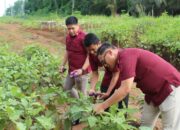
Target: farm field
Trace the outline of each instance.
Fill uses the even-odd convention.
[[[83,116],[83,120],[88,126],[87,130],[94,130],[93,128],[98,126],[103,128],[103,124],[99,122],[107,123],[111,120],[112,124],[107,127],[120,128],[124,130],[129,129],[136,129],[135,127],[131,128],[131,125],[128,125],[128,120],[124,119],[123,114],[127,112],[130,116],[129,119],[139,123],[141,114],[143,99],[143,95],[139,95],[140,91],[134,85],[133,90],[130,95],[129,109],[118,112],[119,117],[111,117],[117,113],[115,113],[116,109],[112,106],[112,112],[101,117],[97,117],[91,113],[93,102],[91,98],[82,97],[77,102],[70,98],[63,90],[62,87],[66,75],[59,75],[58,68],[62,60],[65,49],[65,38],[66,32],[64,24],[64,18],[60,18],[56,16],[38,18],[33,16],[25,18],[18,18],[4,17],[0,18],[0,101],[0,130],[24,130],[28,129],[35,130],[52,130],[63,130],[65,125],[67,127],[70,125],[67,116],[72,120]],[[79,16],[81,23],[81,27],[88,32],[96,32],[103,42],[108,39],[116,45],[122,47],[140,47],[153,51],[172,63],[178,68],[180,64],[180,17],[172,17],[164,15],[158,18],[146,17],[138,19],[126,15],[116,18],[101,16]],[[42,26],[42,21],[54,21],[57,25],[54,27]],[[159,119],[154,130],[162,130],[161,120]],[[83,123],[72,128],[74,130],[80,130],[84,125]],[[118,124],[116,121],[123,121]],[[101,22],[97,20],[101,18]],[[63,114],[67,111],[66,115]]]

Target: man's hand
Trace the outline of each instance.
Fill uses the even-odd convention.
[[[100,114],[104,112],[104,108],[102,103],[98,103],[100,104],[95,104],[93,108],[93,112],[96,114]]]
[[[95,92],[95,90],[94,89],[90,89],[89,92],[88,92],[90,96],[94,94]]]
[[[63,73],[67,70],[66,69],[64,66],[60,66],[59,68],[59,72],[62,73]]]
[[[101,99],[107,99],[109,97],[110,93],[106,92],[107,93],[101,93],[100,98]]]
[[[82,69],[78,69],[73,71],[71,73],[72,77],[76,76],[74,77],[79,76],[83,74],[83,70]]]

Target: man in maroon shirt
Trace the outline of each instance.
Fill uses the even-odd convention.
[[[76,17],[72,16],[71,16],[66,19],[66,24],[68,32],[68,34],[66,37],[66,50],[62,64],[60,67],[60,71],[61,73],[64,72],[65,68],[65,65],[68,61],[68,66],[69,68],[64,87],[65,89],[66,90],[71,92],[72,96],[78,98],[79,96],[76,90],[72,87],[75,86],[79,89],[80,89],[83,94],[86,95],[86,88],[88,80],[88,78],[86,74],[84,73],[88,73],[88,72],[89,60],[86,49],[85,48],[83,45],[85,34],[80,28],[78,24],[78,20]],[[85,75],[78,76],[77,77],[78,73],[82,73]],[[87,68],[88,68],[88,69],[84,69]]]
[[[109,44],[103,44],[98,50],[98,57],[102,64],[107,67],[112,71],[115,69],[120,71],[121,79],[121,87],[119,87],[112,96],[102,103],[95,105],[94,110],[98,113],[102,112],[105,109],[111,105],[123,99],[131,90],[132,85],[134,80],[137,84],[137,87],[141,89],[141,90],[145,95],[145,102],[142,114],[141,126],[145,126],[153,128],[156,121],[161,112],[162,116],[163,130],[180,130],[180,73],[170,64],[157,55],[151,52],[141,49],[134,48],[120,49],[116,48]]]
[[[89,60],[92,71],[91,79],[90,84],[90,89],[89,94],[92,95],[96,93],[95,90],[96,92],[95,88],[98,81],[99,76],[98,69],[99,67],[103,67],[103,66],[98,59],[96,53],[99,47],[102,45],[99,39],[95,34],[91,33],[90,33],[86,35],[84,41],[84,45],[86,48],[89,54]],[[101,97],[102,99],[106,99],[111,95],[113,94],[114,90],[118,88],[120,86],[121,82],[119,74],[119,72],[115,72],[113,73],[106,68],[105,69],[105,73],[101,84],[100,89],[102,93],[101,92]],[[124,101],[126,107],[128,107],[128,96],[125,97],[123,101]],[[123,108],[123,104],[122,101],[118,103],[118,108]]]

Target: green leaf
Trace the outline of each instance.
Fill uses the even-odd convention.
[[[0,120],[0,125],[1,123],[0,128],[0,130],[4,130],[5,127],[7,122],[5,121],[7,120]]]
[[[43,110],[44,110],[44,108],[39,106],[38,108],[34,108],[34,107],[27,108],[28,112],[29,115],[34,116],[36,115]]]
[[[9,118],[13,121],[14,121],[18,120],[23,113],[23,111],[21,110],[14,110],[10,115],[9,113]]]
[[[21,101],[22,105],[26,108],[28,108],[28,101],[24,98],[22,98]]]
[[[28,130],[30,128],[32,124],[32,120],[30,116],[29,116],[27,117],[26,118],[25,122],[26,124]]]
[[[71,130],[71,120],[67,119],[65,119],[64,124],[64,130]]]
[[[40,116],[42,117],[37,117],[36,120],[42,125],[44,129],[49,130],[55,127],[55,125],[52,119],[44,116]]]
[[[152,128],[143,126],[138,129],[142,130],[152,130]]]
[[[71,113],[76,113],[84,111],[85,110],[81,107],[75,105],[71,107]]]
[[[20,88],[15,86],[14,85],[11,89],[11,93],[14,97],[19,98],[23,96],[23,95]]]
[[[15,108],[7,106],[6,111],[7,112],[9,117],[12,121],[17,121],[15,120],[19,119],[20,115],[21,115],[22,111],[16,110]]]
[[[17,129],[18,130],[26,130],[26,125],[20,122],[15,122]]]
[[[91,128],[95,126],[97,121],[97,118],[93,116],[89,116],[91,117],[88,117],[88,123]]]

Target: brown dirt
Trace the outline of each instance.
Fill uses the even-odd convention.
[[[52,31],[54,30],[51,31],[46,29],[41,30],[39,29],[32,29],[30,28],[25,30],[34,34],[40,35],[46,38],[54,40],[58,42],[65,43],[65,34],[64,30],[59,31],[57,30]]]
[[[84,129],[87,125],[83,123],[79,124],[75,126],[73,126],[72,130],[83,130],[83,127]]]
[[[18,52],[22,50],[25,46],[32,44],[37,44],[48,49],[48,50],[54,54],[62,54],[63,50],[64,50],[64,46],[62,46],[65,40],[64,34],[64,30],[60,31],[52,31],[37,29],[27,29],[18,24],[0,24],[0,42],[11,44],[13,51]]]

